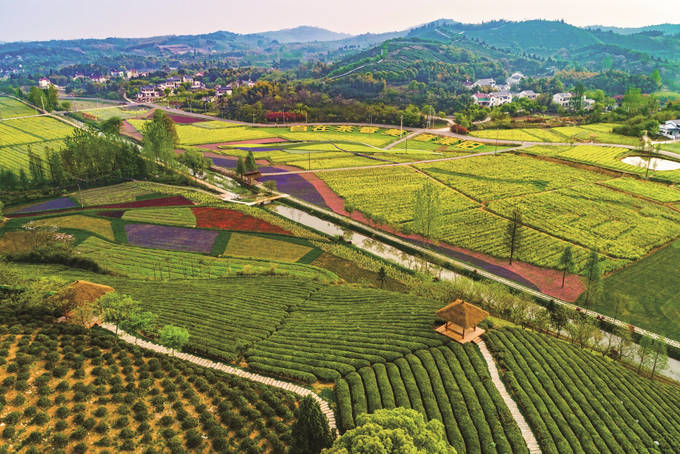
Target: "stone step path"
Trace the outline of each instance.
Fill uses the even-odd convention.
[[[337,427],[334,414],[327,401],[324,400],[313,391],[295,384],[256,374],[221,363],[214,362],[210,360],[186,353],[182,352],[175,352],[174,356],[178,358],[198,365],[204,367],[209,368],[274,387],[286,390],[304,397],[309,395],[318,403],[323,413],[327,418],[331,432],[336,431]],[[119,330],[118,334],[119,338],[128,343],[136,345],[143,348],[167,355],[171,355],[171,350],[166,347],[138,338]],[[113,324],[103,323],[101,327],[115,333],[117,327]]]
[[[500,377],[498,369],[493,358],[484,341],[480,337],[472,340],[477,344],[488,367],[492,381],[498,390],[500,394],[510,411],[524,438],[530,453],[540,454],[542,451],[530,427],[517,405],[508,392]]]

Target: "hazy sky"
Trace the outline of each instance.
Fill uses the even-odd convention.
[[[680,23],[679,0],[395,0],[296,0],[292,1],[256,0],[0,0],[0,41],[63,39],[90,37],[134,37],[167,34],[193,34],[224,30],[242,33],[249,33],[305,25],[313,25],[347,33],[381,32],[398,30],[439,18],[448,18],[464,22],[479,22],[502,18],[512,20],[541,18],[550,19],[562,19],[574,25],[603,25],[636,26],[663,23]]]

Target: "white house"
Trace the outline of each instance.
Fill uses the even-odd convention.
[[[126,70],[126,78],[129,79],[138,77],[139,74],[137,70],[136,69]]]
[[[44,77],[42,78],[40,78],[38,82],[38,87],[42,89],[45,89],[50,87],[51,83],[49,79]]]
[[[141,102],[145,102],[152,101],[159,98],[160,94],[153,85],[146,85],[141,87],[140,87],[139,91],[136,97],[137,101]]]
[[[191,88],[192,90],[196,90],[205,89],[206,88],[205,84],[199,80],[194,80],[193,79]]]
[[[553,103],[557,104],[561,106],[566,107],[572,102],[572,97],[574,96],[570,93],[556,93],[553,97]]]
[[[506,79],[506,83],[510,86],[518,85],[523,78],[524,80],[525,76],[520,72],[516,72]]]
[[[519,92],[517,96],[519,98],[527,98],[531,100],[536,100],[538,96],[537,92],[536,94],[533,90],[524,90],[520,92]]]
[[[110,74],[112,78],[122,78],[125,76],[125,72],[121,70],[118,70],[114,71],[110,71]]]
[[[473,98],[476,104],[486,107],[493,107],[498,106],[512,102],[513,96],[510,92],[502,92],[482,93],[478,92],[473,95]]]
[[[91,75],[90,78],[91,81],[97,83],[104,83],[109,79],[105,76],[96,74],[98,75]]]
[[[659,130],[660,134],[668,138],[673,139],[680,139],[680,119],[673,120],[667,120],[664,124],[660,125]]]
[[[480,79],[475,82],[472,86],[473,87],[478,87],[482,88],[486,87],[491,88],[496,88],[496,83],[494,79],[490,78],[485,78],[487,79]]]

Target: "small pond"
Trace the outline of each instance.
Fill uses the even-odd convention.
[[[680,169],[680,162],[673,161],[659,158],[651,158],[649,165],[650,170],[661,171],[667,171]],[[648,164],[648,159],[643,157],[635,156],[630,156],[632,157],[627,157],[621,160],[624,163],[638,167],[647,168]]]

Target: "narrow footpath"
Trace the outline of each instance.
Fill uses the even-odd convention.
[[[498,369],[492,356],[485,343],[481,338],[473,340],[478,346],[487,364],[492,381],[498,390],[500,394],[511,413],[526,443],[530,453],[538,454],[542,452],[538,443],[529,425],[523,415],[520,411],[516,403],[510,395],[500,377]]]
[[[175,352],[174,357],[193,363],[200,366],[216,370],[270,386],[282,389],[304,397],[309,395],[317,401],[322,411],[328,419],[330,430],[333,431],[337,429],[334,412],[332,411],[327,402],[320,397],[313,391],[291,383],[264,376],[233,367],[183,352]],[[165,347],[133,336],[123,331],[119,330],[118,335],[121,340],[155,352],[171,355],[171,350]],[[105,323],[101,327],[115,333],[116,325]]]

